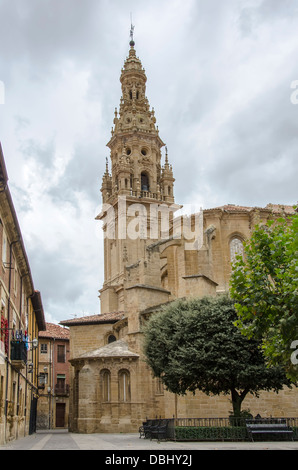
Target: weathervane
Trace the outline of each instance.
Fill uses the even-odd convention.
[[[133,37],[134,31],[134,25],[132,23],[132,14],[130,15],[131,17],[131,22],[130,37],[131,39],[130,44],[133,45],[134,45],[134,41]]]

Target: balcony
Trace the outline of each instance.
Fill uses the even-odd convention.
[[[10,359],[13,366],[18,369],[22,369],[25,368],[27,360],[27,350],[26,343],[22,341],[11,341],[10,345],[11,347]]]
[[[55,395],[58,396],[69,396],[69,385],[67,384],[56,384],[55,387]]]

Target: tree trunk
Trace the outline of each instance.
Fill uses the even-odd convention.
[[[238,394],[238,392],[234,389],[232,389],[231,392],[232,400],[233,412],[233,416],[236,417],[240,417],[242,401],[245,398]]]

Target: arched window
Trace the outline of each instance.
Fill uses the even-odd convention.
[[[147,174],[147,173],[142,172],[141,175],[141,190],[143,191],[147,191],[151,190],[149,188],[149,178]]]
[[[130,402],[131,398],[130,393],[130,374],[128,370],[120,370],[118,375],[118,379],[119,401],[122,402]]]
[[[108,344],[112,343],[112,342],[116,341],[116,337],[112,334],[111,333],[108,337]]]
[[[232,264],[235,260],[236,262],[236,256],[239,255],[243,256],[244,249],[243,248],[243,244],[242,240],[238,237],[235,237],[231,240],[230,245],[230,257]]]
[[[105,402],[110,402],[111,396],[110,398],[111,382],[111,374],[109,370],[105,369],[103,370],[102,370],[100,375],[101,381],[102,401]]]

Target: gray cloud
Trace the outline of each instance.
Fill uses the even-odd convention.
[[[87,0],[2,0],[0,4],[1,27],[0,34],[0,78],[5,84],[6,98],[4,106],[0,104],[0,136],[9,175],[9,181],[28,252],[36,287],[41,290],[47,315],[54,321],[65,319],[69,313],[87,312],[91,314],[100,309],[97,295],[103,279],[102,258],[102,242],[95,233],[94,217],[101,202],[100,185],[106,157],[110,155],[106,145],[110,137],[115,107],[119,107],[121,93],[120,72],[129,50],[130,11],[135,25],[136,50],[146,70],[148,98],[155,111],[161,138],[167,145],[174,172],[176,201],[183,204],[192,203],[208,207],[228,203],[256,205],[297,202],[297,107],[290,102],[291,82],[298,79],[296,26],[298,14],[298,5],[290,0],[230,0],[226,2],[198,0],[151,0]]]
[[[40,142],[36,139],[30,138],[30,139],[23,141],[20,146],[20,152],[24,157],[25,160],[30,158],[34,160],[36,165],[38,165],[38,170],[41,174],[45,170],[52,169],[53,167],[55,152],[55,143],[53,139],[52,139],[45,143]]]
[[[94,201],[94,207],[96,207],[101,197],[100,189],[101,185],[101,176],[104,170],[104,159],[97,146],[92,143],[85,142],[81,142],[77,144],[72,157],[68,163],[63,174],[59,180],[53,185],[49,191],[49,195],[52,196],[55,203],[61,204],[65,201],[71,202],[75,206],[77,206],[77,193],[84,192],[90,200]]]

